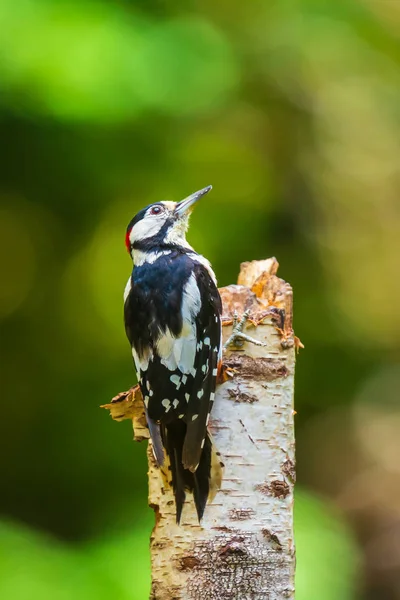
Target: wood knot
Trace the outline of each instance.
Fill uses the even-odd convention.
[[[255,489],[265,495],[271,495],[278,498],[285,498],[289,495],[290,491],[290,487],[285,480],[274,480],[269,483],[267,482],[255,485]]]
[[[243,392],[240,388],[239,384],[238,382],[235,388],[230,388],[226,391],[228,391],[229,398],[233,399],[236,402],[243,402],[253,404],[251,403],[258,402],[258,398],[256,396]]]
[[[224,364],[227,368],[237,372],[240,377],[244,379],[271,381],[282,377],[286,377],[289,373],[288,369],[282,360],[277,359],[260,357],[256,359],[243,354],[234,353],[230,355],[224,360]]]
[[[286,481],[282,480],[275,480],[270,482],[270,490],[272,495],[279,498],[286,498],[287,496],[290,492],[290,488]]]
[[[184,556],[184,557],[180,559],[179,568],[182,571],[190,570],[194,569],[200,565],[201,561],[197,558],[194,556]]]
[[[225,544],[219,549],[218,554],[220,558],[225,560],[233,558],[239,558],[247,555],[247,551],[242,545],[246,538],[237,536],[233,538]]]

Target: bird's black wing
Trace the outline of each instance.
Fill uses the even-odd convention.
[[[200,292],[201,304],[200,310],[195,319],[197,335],[197,344],[194,365],[195,372],[185,417],[187,425],[187,431],[183,447],[182,460],[184,468],[194,472],[199,464],[206,437],[209,414],[211,410],[215,392],[217,375],[221,349],[221,315],[222,309],[220,296],[215,283],[207,270],[202,264],[198,263],[195,267],[195,274],[198,288]]]

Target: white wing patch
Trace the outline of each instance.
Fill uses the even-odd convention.
[[[201,300],[200,291],[194,273],[192,273],[190,277],[183,290],[182,311],[183,318],[188,320],[193,328],[194,326],[194,319],[198,314],[200,310],[201,306]]]
[[[189,257],[195,262],[199,263],[205,267],[212,279],[217,286],[217,282],[215,274],[212,268],[210,263],[206,258],[201,255],[194,253],[188,253],[187,256]]]
[[[153,356],[152,352],[148,349],[145,354],[139,358],[134,348],[132,346],[132,353],[135,365],[137,371],[140,372],[140,370],[145,371],[147,370],[149,363],[150,360],[152,360]]]
[[[199,312],[201,307],[201,298],[195,275],[192,273],[183,290],[182,305],[181,310],[183,319],[183,323],[181,335],[177,338],[172,335],[169,329],[161,336],[157,342],[157,352],[161,359],[162,364],[172,371],[178,369],[184,374],[190,373],[194,364],[197,344],[195,318]]]
[[[132,286],[131,280],[131,276],[130,276],[125,287],[124,294],[124,303],[125,303],[128,296],[131,290]]]
[[[169,366],[163,360],[168,360],[172,353],[174,345],[175,339],[168,327],[165,332],[159,338],[157,342],[157,352],[162,360],[161,362],[167,366]],[[170,370],[174,370],[175,367]]]

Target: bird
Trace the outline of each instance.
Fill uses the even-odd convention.
[[[179,202],[161,201],[148,205],[137,213],[127,226],[125,242],[127,250],[133,261],[133,268],[124,291],[124,318],[126,335],[130,344],[147,420],[154,456],[165,484],[172,488],[175,500],[176,522],[180,523],[187,491],[192,493],[199,523],[202,519],[207,501],[211,501],[221,485],[223,466],[207,426],[214,399],[217,379],[222,364],[221,323],[222,306],[215,275],[208,260],[196,252],[186,239],[189,217],[196,202],[211,190],[213,186],[207,186]]]

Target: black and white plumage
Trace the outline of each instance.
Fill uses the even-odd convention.
[[[139,383],[144,401],[154,453],[164,478],[173,488],[176,504],[176,516],[179,523],[186,491],[192,492],[200,521],[208,498],[220,487],[221,467],[206,426],[214,398],[217,374],[221,360],[221,303],[214,274],[208,261],[194,251],[185,238],[191,206],[202,196],[210,190],[211,186],[193,194],[180,203],[160,202],[148,206],[138,213],[129,224],[126,236],[126,245],[133,259],[134,267],[124,293],[124,312],[126,333],[131,345]]]

